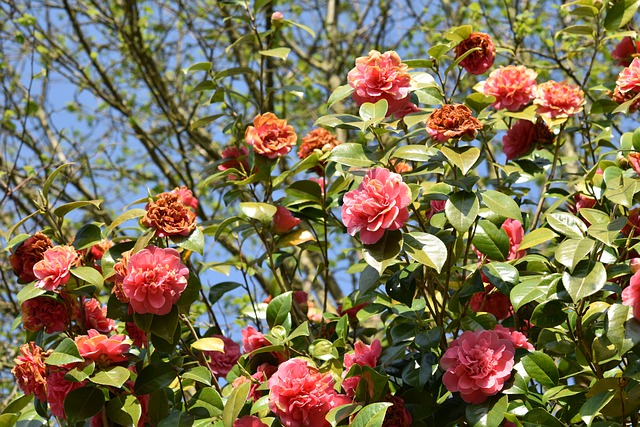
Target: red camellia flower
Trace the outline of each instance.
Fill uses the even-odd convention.
[[[125,322],[125,329],[128,335],[131,339],[133,341],[133,345],[141,348],[146,345],[147,341],[147,337],[145,332],[136,325],[135,322]]]
[[[92,329],[85,335],[77,336],[75,340],[80,355],[86,360],[93,360],[97,365],[106,366],[128,361],[128,357],[124,354],[130,350],[130,344],[125,343],[126,335],[115,335],[109,336],[101,334],[96,330]]]
[[[269,393],[269,408],[277,416],[285,427],[325,427],[331,424],[324,418],[331,409],[344,404],[351,403],[351,399],[344,395],[338,394],[334,389],[334,382],[330,373],[321,374],[316,368],[308,366],[307,361],[297,358],[293,358],[281,364],[276,373],[268,380]]]
[[[412,80],[408,72],[408,66],[403,63],[395,51],[389,51],[382,53],[372,49],[366,57],[360,57],[356,59],[356,66],[348,74],[349,85],[354,88],[353,99],[359,106],[366,102],[375,103],[383,98],[388,101],[387,117],[392,115],[405,114],[409,103],[409,92]]]
[[[353,236],[359,231],[362,244],[374,244],[382,238],[385,230],[396,230],[401,228],[408,219],[408,211],[407,207],[411,201],[411,192],[408,186],[403,182],[400,175],[381,167],[377,167],[367,173],[358,188],[345,194],[342,209],[342,218],[349,234]]]
[[[640,272],[636,272],[631,278],[629,285],[622,291],[622,304],[631,307],[633,311],[633,315],[636,319],[640,320]]]
[[[346,353],[344,356],[344,364],[345,370],[343,373],[343,378],[347,374],[349,369],[355,364],[362,366],[375,367],[382,350],[381,342],[376,338],[371,345],[367,345],[360,341],[357,341],[354,345],[354,353]],[[360,376],[354,376],[343,379],[342,386],[348,396],[352,397],[355,395],[355,391],[360,380]]]
[[[253,126],[249,126],[246,130],[245,135],[245,139],[247,143],[253,146],[256,153],[271,159],[275,159],[285,155],[290,152],[297,140],[297,136],[292,126],[288,125],[286,120],[278,119],[275,114],[269,112],[262,115],[258,115],[253,122]]]
[[[512,160],[528,153],[535,147],[536,125],[529,120],[521,119],[516,122],[507,132],[503,137],[502,141],[503,145],[503,151],[506,156],[507,160]]]
[[[456,54],[456,59],[468,51],[475,48],[480,48],[480,50],[472,52],[458,64],[471,74],[482,74],[488,70],[493,64],[495,57],[495,46],[490,36],[486,33],[474,32],[466,39],[456,46],[455,52]]]
[[[89,298],[84,300],[82,306],[79,310],[78,317],[86,330],[93,329],[105,334],[115,330],[115,321],[106,317],[107,315],[107,309],[106,305],[103,306],[97,299]]]
[[[476,137],[477,131],[483,128],[482,124],[477,118],[473,117],[471,111],[466,105],[460,104],[446,104],[431,113],[426,122],[426,130],[432,139],[439,142],[445,142],[451,139],[458,138],[466,139],[470,140]]]
[[[397,396],[389,395],[385,400],[393,404],[388,408],[383,422],[382,427],[410,427],[412,424],[412,417],[405,405],[403,399]]]
[[[621,66],[626,67],[630,65],[634,57],[640,53],[640,41],[634,41],[629,37],[624,37],[616,47],[611,53],[611,58],[618,60],[616,64]]]
[[[511,341],[515,348],[522,348],[530,351],[534,351],[534,347],[528,341],[526,336],[522,333],[518,331],[513,330],[513,331],[499,324],[497,324],[494,329],[495,333],[496,331],[500,337],[500,338],[507,339]]]
[[[11,371],[16,379],[18,385],[23,392],[28,395],[33,394],[39,401],[46,401],[47,395],[46,366],[44,362],[49,353],[44,351],[32,341],[21,346],[19,350],[20,354],[14,361],[15,365]]]
[[[33,272],[34,265],[43,259],[46,250],[53,247],[53,244],[49,238],[41,232],[37,232],[36,234],[28,238],[13,250],[9,258],[11,266],[14,272],[22,282],[27,283],[37,279]]]
[[[243,346],[245,353],[249,353],[257,349],[271,345],[271,344],[265,337],[262,333],[257,330],[252,326],[248,326],[241,331],[242,336],[242,340]]]
[[[214,334],[212,337],[221,339],[224,344],[224,353],[213,351],[204,351],[204,354],[210,357],[209,365],[212,371],[216,376],[225,377],[229,372],[234,367],[241,355],[240,346],[234,341],[229,338],[219,335]]]
[[[249,152],[248,148],[243,146],[239,147],[233,146],[227,146],[221,153],[221,157],[225,161],[218,166],[218,170],[223,171],[230,169],[235,169],[241,172],[248,173],[249,169],[248,156]],[[232,174],[228,177],[231,179],[237,179],[236,175]]]
[[[233,427],[268,427],[267,424],[263,423],[259,418],[254,416],[246,415],[234,421]]]
[[[442,380],[447,389],[452,392],[460,392],[462,398],[466,403],[481,404],[489,397],[501,391],[506,380],[510,377],[514,362],[515,350],[511,340],[500,338],[497,332],[483,330],[474,332],[466,331],[453,341],[442,357],[440,363],[445,372]]]
[[[524,235],[524,230],[522,224],[517,220],[509,218],[503,222],[501,227],[506,233],[509,239],[510,245],[510,250],[507,259],[512,260],[522,258],[526,253],[524,250],[520,251],[518,249],[523,239]]]
[[[537,112],[543,117],[548,119],[567,118],[582,111],[585,103],[584,93],[580,87],[563,82],[548,81],[537,86],[536,97],[533,102],[538,106]]]
[[[471,298],[469,307],[475,312],[486,312],[492,314],[498,320],[506,319],[508,317],[513,313],[510,298],[502,293],[492,285],[489,283],[486,287],[484,292],[476,292]]]
[[[79,265],[80,257],[75,249],[70,245],[52,247],[46,250],[43,255],[43,259],[35,264],[32,271],[38,280],[35,284],[36,287],[50,291],[58,292],[60,288],[68,282],[71,276],[70,271],[71,267]]]
[[[189,274],[188,268],[183,264],[179,254],[175,249],[150,246],[131,256],[127,264],[127,274],[123,281],[123,290],[134,312],[141,314],[150,313],[160,315],[168,314],[186,287]]]
[[[629,211],[627,218],[627,222],[621,231],[621,232],[627,238],[631,233],[635,237],[640,236],[640,217],[638,208],[634,208]]]
[[[488,79],[480,84],[480,91],[486,95],[493,95],[497,100],[491,105],[497,109],[505,109],[509,111],[518,111],[535,98],[537,72],[522,66],[509,66],[505,67],[501,66],[500,68],[491,72]]]
[[[39,331],[43,329],[50,334],[64,331],[70,324],[71,319],[70,312],[70,308],[64,303],[55,298],[47,296],[41,296],[24,301],[21,306],[23,328],[29,331]]]
[[[299,219],[294,217],[288,209],[282,206],[277,206],[277,210],[273,218],[273,222],[272,229],[275,234],[284,234],[290,231],[302,221]]]
[[[64,377],[66,371],[62,370],[53,370],[55,371],[50,371],[47,377],[47,401],[51,412],[54,416],[62,419],[66,419],[66,416],[64,412],[64,401],[67,395],[72,391],[78,388],[83,387],[86,381],[80,382],[75,382],[67,381]]]

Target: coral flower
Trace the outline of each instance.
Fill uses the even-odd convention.
[[[513,331],[499,324],[497,324],[494,329],[498,334],[501,338],[510,340],[515,348],[522,348],[530,351],[534,351],[534,347],[528,341],[526,336],[522,333],[518,331]]]
[[[501,227],[506,233],[509,239],[510,245],[510,250],[507,259],[512,260],[521,258],[527,253],[523,250],[518,250],[524,236],[524,230],[522,225],[520,221],[509,218],[503,222]]]
[[[101,366],[108,366],[122,362],[128,361],[128,357],[124,354],[130,350],[130,344],[124,342],[127,335],[115,335],[109,336],[102,334],[96,330],[92,329],[85,335],[76,336],[75,342],[78,348],[80,355],[86,360],[90,360]]]
[[[640,272],[636,272],[631,278],[629,285],[622,291],[622,304],[631,307],[633,311],[633,315],[636,319],[640,320]]]
[[[43,259],[46,250],[53,247],[53,244],[49,238],[41,232],[37,232],[36,234],[28,238],[14,249],[12,249],[12,253],[9,257],[12,268],[14,272],[22,282],[27,283],[37,279],[33,272],[34,265]]]
[[[446,388],[452,392],[459,392],[463,400],[468,403],[479,404],[484,402],[488,397],[496,394],[501,391],[506,380],[510,377],[514,362],[515,348],[510,340],[501,338],[497,332],[484,330],[474,332],[466,331],[453,341],[442,357],[440,363],[445,372],[442,380]]]
[[[548,119],[567,118],[582,111],[585,103],[584,93],[580,87],[564,82],[556,82],[551,80],[537,86],[536,97],[533,102],[538,106],[537,112],[543,117]]]
[[[49,373],[47,377],[47,400],[51,412],[54,416],[62,419],[66,419],[66,416],[64,412],[64,400],[69,393],[74,390],[84,386],[85,382],[74,382],[68,381],[64,378],[66,371],[62,370],[56,370]]]
[[[68,282],[71,276],[70,271],[71,267],[79,265],[80,260],[80,256],[72,246],[65,245],[52,247],[46,250],[43,255],[43,259],[35,264],[32,271],[38,280],[35,285],[36,287],[50,291],[58,292],[60,288]]]
[[[480,48],[480,50],[472,52],[458,64],[471,74],[482,74],[488,70],[493,64],[495,57],[495,46],[490,36],[486,33],[474,32],[466,39],[456,46],[455,52],[456,54],[456,59],[468,51],[475,48]]]
[[[86,330],[94,329],[102,333],[108,333],[115,330],[115,320],[107,318],[107,307],[102,305],[97,299],[89,298],[84,300],[78,316]]]
[[[535,98],[536,82],[537,73],[534,71],[523,66],[510,66],[502,67],[491,72],[488,79],[480,85],[480,90],[486,95],[493,95],[497,100],[491,105],[497,109],[505,109],[509,111],[518,111]]]
[[[46,296],[40,296],[24,301],[21,306],[23,327],[29,331],[39,331],[43,329],[50,334],[64,331],[71,323],[70,308],[64,303],[57,299]]]
[[[270,112],[256,116],[253,122],[253,126],[249,126],[246,130],[245,135],[246,142],[254,147],[255,152],[272,160],[283,156],[290,152],[297,140],[297,136],[292,126],[288,125],[286,120],[278,119],[275,114]]]
[[[433,140],[440,142],[444,142],[450,139],[456,138],[473,139],[477,133],[478,130],[483,128],[482,123],[476,118],[472,116],[471,111],[468,107],[462,104],[444,104],[441,108],[434,110],[428,118],[426,124],[426,129]]]
[[[160,237],[175,236],[188,236],[196,228],[196,214],[198,203],[190,190],[184,187],[174,189],[170,192],[161,193],[156,200],[147,204],[146,209],[146,213],[141,222],[144,226],[156,229],[156,236]]]
[[[275,374],[269,379],[268,386],[270,391],[269,398],[269,409],[277,416],[285,427],[326,427],[331,424],[324,418],[331,409],[344,404],[351,403],[351,399],[344,395],[339,394],[333,389],[334,383],[330,373],[322,374],[315,368],[309,366],[306,360],[295,358],[282,363]]]
[[[265,337],[262,333],[257,330],[252,326],[248,326],[241,331],[242,337],[243,348],[245,353],[249,353],[257,349],[272,345]]]
[[[203,352],[210,358],[209,365],[212,371],[216,376],[225,377],[238,361],[241,355],[240,346],[234,341],[229,338],[219,335],[214,335],[211,337],[222,339],[224,346],[224,352],[208,351]]]
[[[621,71],[616,82],[616,87],[623,95],[629,92],[638,93],[640,92],[640,58],[634,58],[630,65]]]
[[[353,99],[359,106],[366,102],[375,103],[384,98],[388,103],[387,117],[397,113],[405,114],[409,103],[409,92],[411,84],[411,78],[408,72],[408,66],[403,63],[395,51],[389,51],[382,53],[372,49],[366,57],[360,57],[356,59],[356,66],[348,74],[349,85],[354,88]]]
[[[221,153],[221,158],[225,161],[218,166],[218,170],[223,171],[230,169],[235,169],[241,172],[248,173],[249,169],[248,157],[249,151],[247,147],[243,146],[240,147],[230,146],[224,149]],[[231,179],[237,179],[236,175],[232,174],[228,176]]]
[[[275,234],[284,234],[290,231],[302,221],[299,219],[294,217],[288,209],[282,206],[277,206],[277,210],[273,218],[273,222],[272,229]]]
[[[14,361],[15,365],[11,371],[15,378],[20,389],[27,395],[32,394],[40,401],[45,401],[47,395],[46,366],[44,362],[49,352],[45,352],[37,345],[32,341],[21,346],[19,350],[20,354]]]
[[[361,240],[365,244],[374,244],[382,238],[385,230],[396,230],[402,227],[409,217],[407,206],[411,203],[411,192],[408,186],[402,182],[401,176],[384,168],[378,167],[367,173],[359,187],[345,194],[342,209],[342,218],[349,234],[353,236],[359,231]]]
[[[134,312],[141,314],[150,313],[160,315],[168,314],[186,287],[189,274],[188,268],[183,264],[179,254],[175,249],[150,246],[131,256],[127,265],[127,274],[123,281],[123,292],[129,300],[130,305]]]
[[[381,342],[376,338],[371,345],[367,345],[360,341],[357,341],[354,346],[354,353],[346,353],[344,356],[344,364],[345,370],[343,373],[343,377],[347,374],[349,369],[355,364],[362,366],[375,367],[382,350]],[[348,396],[352,397],[355,395],[355,391],[360,380],[360,376],[351,376],[353,377],[344,378],[342,386]]]

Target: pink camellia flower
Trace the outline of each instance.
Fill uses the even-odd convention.
[[[84,299],[83,304],[79,311],[78,316],[86,330],[93,329],[105,334],[115,330],[115,321],[106,317],[107,315],[107,309],[106,305],[103,306],[98,300],[91,298],[87,299]]]
[[[551,80],[537,86],[536,97],[533,102],[538,106],[537,112],[541,116],[548,119],[567,118],[582,111],[585,103],[584,93],[580,87],[564,82],[556,82]]]
[[[273,224],[272,229],[274,233],[279,234],[284,234],[290,231],[302,221],[299,219],[294,217],[288,209],[282,206],[277,206],[277,210],[273,218]]]
[[[362,244],[374,244],[382,238],[385,230],[396,230],[401,228],[408,219],[409,215],[407,207],[411,202],[411,192],[408,186],[403,182],[400,175],[381,167],[377,167],[367,173],[359,187],[345,194],[342,209],[342,218],[349,234],[353,236],[359,231]]]
[[[205,355],[209,356],[210,360],[209,365],[213,374],[219,377],[225,377],[238,361],[241,355],[240,346],[234,341],[224,336],[214,334],[212,337],[221,339],[224,344],[224,353],[212,351],[204,351]]]
[[[634,57],[640,53],[640,41],[634,41],[629,37],[624,37],[616,47],[611,53],[611,58],[618,60],[616,64],[621,66],[626,67],[630,65]]]
[[[637,272],[631,277],[629,285],[622,291],[622,304],[633,308],[633,315],[636,319],[640,320],[640,272]]]
[[[510,377],[514,362],[515,348],[510,340],[500,338],[497,332],[484,330],[483,331],[466,331],[453,341],[442,357],[440,363],[445,372],[442,380],[446,388],[452,392],[460,392],[462,398],[466,403],[481,404],[489,397],[501,391],[506,380]]]
[[[251,380],[244,376],[240,376],[235,379],[232,384],[234,389],[247,382],[251,382],[249,394],[249,398],[256,401],[262,397],[262,391],[258,390],[262,383],[266,382],[277,370],[278,368],[268,363],[264,363],[257,367],[257,372],[251,375]]]
[[[408,66],[403,63],[395,51],[389,51],[382,53],[372,49],[366,57],[360,57],[356,59],[356,66],[348,74],[349,85],[354,88],[353,99],[359,106],[366,102],[375,103],[383,98],[388,101],[387,117],[398,112],[405,112],[409,103],[409,92],[411,84],[411,78],[408,72]]]
[[[522,119],[516,122],[507,132],[503,137],[502,141],[503,145],[503,151],[508,161],[522,156],[532,151],[535,148],[536,124],[528,120]]]
[[[307,361],[299,358],[293,358],[281,364],[276,373],[268,380],[269,393],[269,408],[277,416],[285,427],[325,427],[331,424],[324,418],[331,409],[344,404],[351,403],[351,399],[344,395],[338,394],[334,389],[334,382],[330,373],[322,374],[315,368],[308,365]]]
[[[456,46],[455,52],[456,54],[456,59],[468,51],[475,48],[480,48],[480,50],[472,52],[459,63],[468,73],[477,75],[486,72],[492,66],[495,59],[495,46],[490,36],[486,33],[474,32],[466,39]]]
[[[475,312],[484,312],[492,314],[497,320],[501,320],[505,319],[513,314],[512,306],[509,297],[498,291],[493,285],[489,284],[486,287],[484,292],[477,292],[471,297],[469,307]]]
[[[259,418],[254,416],[246,415],[234,421],[233,427],[269,427],[264,423]]]
[[[619,74],[616,84],[617,89],[623,94],[630,92],[636,93],[640,92],[640,58],[634,58],[630,65],[622,70]]]
[[[257,349],[265,347],[271,345],[271,344],[265,337],[262,333],[257,330],[252,326],[248,326],[241,331],[242,335],[242,340],[243,346],[245,353],[249,353]]]
[[[527,253],[523,250],[519,251],[518,249],[523,239],[524,235],[524,230],[522,224],[517,220],[509,218],[503,222],[501,227],[506,233],[509,239],[510,245],[510,250],[507,259],[512,260],[521,258]]]
[[[39,401],[45,401],[47,396],[46,366],[44,361],[49,354],[33,342],[29,342],[22,345],[19,350],[20,354],[14,361],[15,365],[11,371],[16,379],[18,385],[23,392],[28,395],[33,394]]]
[[[127,339],[126,335],[115,335],[109,336],[102,334],[95,329],[91,329],[84,335],[77,336],[75,340],[76,345],[81,356],[86,360],[93,360],[97,365],[104,366],[109,366],[130,360],[125,354],[130,350],[130,343],[123,342]]]
[[[297,136],[292,126],[288,125],[286,120],[278,119],[275,114],[269,112],[262,115],[257,115],[253,122],[253,126],[249,126],[246,130],[245,135],[245,139],[247,143],[253,146],[256,153],[273,160],[289,153],[297,140]]]
[[[427,219],[430,219],[437,213],[444,211],[446,204],[446,200],[438,200],[434,199],[429,201],[430,208],[429,209],[427,213]]]
[[[480,91],[486,95],[493,95],[497,100],[491,105],[497,109],[505,109],[509,111],[518,111],[535,98],[537,72],[522,66],[501,66],[499,69],[492,71],[486,81],[481,83]]]
[[[174,189],[168,193],[171,194],[176,195],[183,205],[190,208],[194,211],[197,211],[198,207],[198,202],[197,198],[193,194],[193,193],[187,186],[183,186]]]
[[[72,391],[78,388],[83,387],[86,381],[82,382],[74,382],[68,381],[64,378],[66,371],[62,370],[57,370],[53,371],[50,371],[47,377],[47,400],[51,412],[54,416],[62,419],[66,419],[66,416],[64,412],[64,401],[67,395]]]
[[[410,427],[412,424],[412,417],[405,405],[403,399],[398,396],[388,395],[386,401],[393,404],[388,408],[383,422],[382,427]]]
[[[133,322],[125,322],[125,329],[127,333],[133,342],[134,346],[141,348],[146,345],[147,341],[147,337],[145,332],[141,329]]]
[[[221,153],[221,158],[225,161],[218,166],[218,170],[223,171],[230,169],[235,169],[241,172],[248,173],[249,169],[248,157],[249,151],[247,147],[243,146],[239,147],[233,146],[227,146]],[[233,174],[228,176],[231,179],[236,179],[237,177]]]
[[[349,369],[355,364],[362,366],[375,367],[382,350],[381,342],[376,338],[371,345],[367,345],[360,341],[357,341],[354,345],[354,353],[346,353],[344,356],[344,364],[345,370],[343,373],[343,379],[342,386],[348,396],[352,397],[355,395],[355,391],[360,380],[360,376],[355,376],[344,378],[348,372]]]
[[[43,255],[43,259],[35,264],[32,271],[38,280],[35,284],[36,287],[50,291],[58,292],[60,288],[68,282],[71,276],[70,271],[71,267],[78,265],[80,261],[80,257],[77,252],[72,246],[65,245],[63,246],[55,246],[46,250]]]
[[[278,22],[283,20],[284,18],[284,16],[282,12],[278,11],[274,12],[273,12],[271,16],[271,21],[274,22]]]
[[[495,333],[496,331],[501,338],[510,340],[514,346],[514,348],[522,348],[531,351],[535,349],[528,341],[526,336],[522,333],[518,331],[511,330],[499,324],[497,324],[494,329]]]
[[[189,274],[188,268],[183,264],[179,254],[175,249],[150,246],[131,256],[127,264],[127,274],[123,281],[123,290],[134,312],[141,314],[148,313],[163,315],[169,313],[186,287]]]
[[[29,331],[39,331],[44,329],[46,333],[51,334],[64,331],[70,325],[71,319],[69,308],[62,302],[57,299],[46,296],[41,296],[24,301],[21,306],[23,328]]]
[[[588,208],[586,209],[592,208],[596,205],[597,201],[595,198],[585,195],[581,193],[576,193],[573,197],[573,204],[569,204],[568,207],[569,211],[573,213],[574,215],[579,213],[581,209]]]

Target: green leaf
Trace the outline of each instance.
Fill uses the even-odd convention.
[[[171,241],[181,248],[191,251],[196,252],[202,255],[203,254],[205,241],[203,232],[202,232],[201,228],[196,226],[189,236],[171,236]]]
[[[178,307],[173,305],[169,313],[162,315],[153,315],[150,331],[153,334],[165,340],[170,343],[173,343],[173,339],[178,323]]]
[[[278,48],[263,50],[259,51],[260,54],[264,56],[275,57],[284,60],[287,58],[291,50],[292,49],[284,47],[280,47]]]
[[[276,206],[269,204],[265,203],[253,202],[242,202],[239,206],[244,215],[248,216],[247,217],[261,221],[265,223],[271,222],[277,210]]]
[[[12,414],[19,413],[33,400],[34,396],[31,394],[29,395],[21,395],[14,399],[2,410],[2,414]],[[11,426],[14,424],[2,424],[2,420],[0,420],[0,426]]]
[[[426,162],[430,161],[433,156],[429,151],[427,147],[423,145],[405,145],[407,146],[402,146],[396,149],[391,157],[396,158],[407,160]]]
[[[547,278],[540,278],[540,276],[535,276],[529,277],[523,280],[511,290],[510,297],[513,306],[516,311],[526,304],[533,301],[538,301],[546,298],[547,293],[553,281]]]
[[[499,261],[506,261],[510,248],[509,238],[505,231],[501,228],[496,227],[493,223],[487,220],[479,220],[472,242],[476,249],[491,259]]]
[[[309,354],[315,358],[321,360],[326,361],[338,358],[338,353],[332,342],[325,339],[316,339],[309,347]]]
[[[68,213],[76,209],[88,206],[93,206],[99,208],[102,201],[101,199],[99,200],[75,201],[61,205],[54,209],[53,214],[59,218],[63,218]]]
[[[565,427],[565,425],[552,415],[544,409],[538,407],[527,411],[523,419],[523,427]]]
[[[523,250],[538,246],[559,236],[551,230],[544,228],[538,228],[529,233],[530,234],[525,235],[521,243],[518,248],[519,250]]]
[[[376,123],[382,121],[386,116],[388,109],[388,101],[385,99],[381,99],[375,103],[366,102],[361,105],[359,109],[359,114],[363,121],[368,122],[372,122]]]
[[[91,267],[76,267],[71,269],[70,268],[70,273],[74,276],[88,283],[97,287],[102,287],[104,283],[104,278],[103,280],[102,274],[95,269]]]
[[[190,400],[188,407],[190,413],[197,417],[207,418],[216,417],[222,414],[224,406],[221,398],[218,392],[213,387],[208,387],[198,390]]]
[[[624,26],[629,22],[630,22],[640,5],[640,0],[619,0],[614,3],[613,7],[607,11],[604,22],[605,28],[609,31],[614,31]]]
[[[347,84],[348,85],[343,85],[336,88],[332,93],[329,98],[327,102],[327,108],[330,108],[338,102],[348,97],[352,94],[354,90],[351,86]]]
[[[616,392],[615,390],[606,390],[598,393],[588,399],[583,405],[580,409],[579,413],[580,417],[587,425],[587,426],[591,426],[594,419],[600,412],[604,408],[606,404],[610,402],[614,396]]]
[[[190,128],[191,130],[195,130],[210,124],[214,122],[218,119],[225,116],[226,115],[221,113],[200,118],[194,121],[190,124]]]
[[[521,359],[522,364],[525,370],[530,377],[538,382],[543,386],[549,388],[556,386],[558,383],[559,377],[558,370],[552,358],[540,351],[535,351],[529,353]]]
[[[482,271],[491,284],[501,291],[505,295],[509,296],[511,290],[519,281],[519,271],[513,266],[511,264],[499,262],[492,262],[483,266]]]
[[[223,295],[239,287],[243,286],[242,284],[235,282],[221,282],[211,287],[209,293],[209,300],[211,304],[217,303]]]
[[[348,166],[361,167],[366,168],[370,167],[375,163],[365,155],[364,147],[360,144],[354,143],[344,143],[332,149],[331,153],[328,159],[329,161],[339,163]]]
[[[35,282],[28,284],[19,291],[17,295],[18,302],[21,304],[25,301],[35,298],[42,295],[46,293],[45,289],[35,287]]]
[[[512,198],[500,192],[493,190],[486,190],[481,193],[481,199],[483,204],[492,211],[497,214],[504,217],[513,219],[523,223],[521,208]],[[540,231],[545,229],[536,229]]]
[[[437,237],[431,234],[419,232],[404,233],[404,250],[411,258],[426,266],[435,269],[439,274],[447,261],[448,253],[446,245]]]
[[[632,308],[621,304],[612,304],[607,310],[607,316],[605,326],[606,335],[609,340],[616,348],[620,357],[629,351],[640,342],[640,324],[631,314]]]
[[[394,230],[392,231],[386,231],[381,239],[377,243],[370,245],[363,245],[363,256],[365,261],[381,275],[389,265],[394,263],[401,250],[403,241],[402,231],[398,230]]]
[[[341,405],[330,410],[325,417],[332,427],[336,427],[340,422],[347,419],[352,415],[362,408],[362,405],[357,403],[347,404]]]
[[[555,37],[557,37],[563,33],[576,35],[587,36],[592,38],[594,34],[593,28],[589,25],[572,25],[566,27],[560,31],[556,33]]]
[[[204,71],[209,72],[212,68],[212,63],[210,62],[200,62],[198,63],[192,64],[192,65],[186,68],[182,69],[182,71],[185,75],[193,71]]]
[[[450,196],[445,205],[445,214],[447,219],[460,234],[464,234],[471,226],[477,218],[479,210],[479,203],[474,193],[461,191]]]
[[[589,296],[601,290],[605,285],[607,277],[607,273],[605,268],[602,263],[585,260],[577,264],[572,273],[566,272],[563,273],[562,280],[564,286],[574,302],[577,302],[584,298]]]
[[[194,423],[194,416],[188,413],[175,410],[173,410],[168,416],[160,420],[156,427],[192,427]],[[209,424],[211,422],[208,420]]]
[[[78,250],[86,248],[91,246],[101,241],[102,237],[100,227],[94,224],[86,224],[78,230],[75,237],[73,241],[73,247]]]
[[[157,362],[146,366],[138,375],[134,387],[134,393],[136,396],[140,396],[153,393],[171,384],[177,376],[176,370],[171,363],[161,362]]]
[[[182,376],[183,379],[191,379],[204,384],[208,386],[212,386],[212,375],[210,371],[207,367],[203,366],[198,366],[186,372]]]
[[[587,259],[592,250],[596,242],[588,238],[583,239],[569,239],[562,242],[557,248],[555,252],[555,256],[556,260],[566,267],[571,272],[580,261]]]
[[[220,352],[224,353],[224,343],[222,339],[213,337],[208,337],[204,338],[200,338],[191,344],[191,348],[202,351],[211,351]]]
[[[464,103],[470,108],[477,114],[478,114],[496,101],[495,97],[491,95],[486,95],[482,93],[477,92],[473,93],[466,97]]]
[[[278,325],[285,325],[288,321],[292,305],[292,291],[287,292],[277,296],[268,304],[267,308],[266,317],[268,325],[271,327]]]
[[[555,212],[546,215],[546,219],[549,225],[557,232],[571,238],[578,239],[582,239],[586,233],[587,229],[583,221],[571,214],[566,212]]]
[[[392,404],[388,402],[377,402],[368,405],[358,412],[354,419],[350,424],[351,427],[381,427],[384,421],[384,418],[387,410]]]
[[[609,246],[612,246],[615,239],[619,236],[621,231],[627,223],[627,217],[621,217],[613,220],[613,221],[606,223],[594,224],[589,227],[587,231],[588,235],[589,235]]]
[[[288,20],[284,20],[285,23],[288,23],[297,27],[303,30],[309,34],[312,38],[316,37],[315,33],[312,29],[307,26],[294,21]]]
[[[146,213],[146,209],[133,209],[126,211],[120,215],[111,223],[107,229],[106,234],[108,236],[113,232],[115,228],[127,221],[138,218],[143,217]]]
[[[74,368],[65,373],[65,380],[73,382],[81,382],[85,380],[94,373],[95,368],[95,364],[93,361],[87,365],[80,364]]]
[[[478,148],[469,146],[457,148],[450,148],[446,146],[442,146],[441,149],[442,154],[454,165],[460,169],[464,176],[475,165],[480,155],[480,151]]]
[[[136,397],[132,395],[128,395],[124,396],[117,396],[110,399],[106,409],[107,417],[116,423],[124,426],[131,425],[136,426],[142,414],[142,409],[140,403]]]
[[[531,323],[536,326],[542,328],[547,328],[556,326],[562,324],[567,319],[567,315],[563,310],[565,306],[561,301],[556,300],[552,300],[539,305],[535,308],[531,316]]]
[[[61,173],[63,169],[76,163],[70,162],[69,163],[65,163],[56,168],[48,177],[43,185],[42,193],[45,200],[47,200],[51,186],[57,176]]]
[[[65,414],[70,420],[77,421],[88,419],[99,412],[103,408],[105,401],[103,392],[98,388],[91,386],[87,386],[73,390],[67,394],[64,400],[64,410]]]
[[[45,359],[45,363],[54,366],[58,366],[78,362],[83,362],[84,360],[81,356],[75,343],[71,338],[65,338],[56,348],[52,354]]]
[[[128,380],[131,373],[128,369],[120,366],[116,366],[108,370],[98,371],[94,376],[90,378],[90,381],[97,384],[119,388]]]
[[[233,427],[234,422],[238,417],[243,407],[247,401],[251,386],[251,382],[246,382],[238,387],[233,388],[224,408],[222,415],[223,427]]]
[[[504,419],[504,415],[507,411],[508,407],[508,396],[502,396],[501,398],[493,397],[482,404],[470,404],[466,406],[466,416],[468,423],[471,427],[499,427]]]

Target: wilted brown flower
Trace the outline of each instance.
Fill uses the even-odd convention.
[[[631,91],[622,93],[617,86],[611,96],[614,101],[619,104],[623,104],[625,102],[632,100],[638,93]],[[640,108],[640,99],[638,99],[629,106],[629,112],[634,112]]]
[[[445,104],[440,108],[433,111],[427,120],[426,125],[426,130],[433,139],[439,142],[444,142],[453,138],[466,138],[473,139],[479,129],[482,129],[483,125],[479,120],[472,116],[471,111],[468,107],[462,104]]]
[[[21,281],[26,283],[36,280],[33,270],[34,265],[43,259],[45,251],[53,246],[52,240],[41,232],[37,232],[36,234],[28,238],[15,249],[9,258],[13,271]]]
[[[555,140],[555,135],[548,126],[542,118],[538,118],[535,124],[535,141],[540,145],[545,145],[552,144]]]
[[[334,134],[323,128],[317,128],[308,133],[303,139],[303,141],[298,151],[299,158],[304,159],[310,156],[316,150],[322,151],[323,153],[331,151],[334,147],[341,144]],[[324,166],[325,162],[321,161],[319,166],[312,169],[319,175],[323,175],[324,171],[322,166]]]
[[[160,237],[173,236],[187,236],[196,228],[196,212],[184,201],[177,189],[171,192],[167,192],[160,194],[156,200],[147,204],[146,208],[147,212],[141,222],[144,226],[156,229],[156,236]]]

